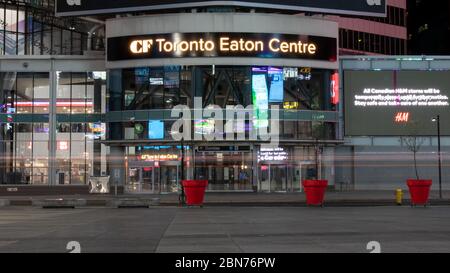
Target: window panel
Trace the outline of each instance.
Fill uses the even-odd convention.
[[[17,14],[18,16],[17,31],[19,32],[24,33],[26,32],[26,28],[25,11],[23,10],[19,10]]]
[[[82,114],[86,113],[86,73],[72,73],[71,96],[71,113],[74,114]]]
[[[86,180],[85,181],[86,169],[86,145],[85,141],[74,141],[73,139],[72,143],[71,158],[72,173],[71,171],[71,184],[85,184]]]
[[[61,29],[57,27],[54,26],[52,32],[51,32],[53,36],[52,37],[52,46],[49,54],[55,55],[59,55],[62,54],[62,36]]]
[[[62,43],[61,54],[64,55],[70,55],[72,54],[71,41],[71,31],[65,30],[63,30],[62,33]]]
[[[33,73],[18,73],[16,83],[16,113],[21,114],[29,114],[33,113]]]
[[[66,114],[70,114],[71,112],[71,73],[63,72],[59,73],[58,74],[58,78],[57,99],[57,103],[56,107],[57,109],[57,113]]]
[[[18,27],[17,20],[17,15],[18,15],[17,11],[15,7],[11,7],[7,6],[7,8],[5,12],[6,24],[5,28],[7,31],[16,32],[17,32],[17,25]]]
[[[35,73],[34,76],[34,113],[37,113],[41,114],[45,113],[49,113],[49,77],[48,73]]]
[[[17,33],[10,32],[6,32],[5,35],[5,46],[4,44],[5,50],[5,55],[17,55]]]

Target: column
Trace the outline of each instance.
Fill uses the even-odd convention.
[[[57,99],[58,77],[58,72],[53,70],[53,60],[52,63],[52,68],[49,74],[50,89],[49,116],[49,149],[48,172],[48,183],[50,186],[57,185],[56,160],[56,143],[57,119],[56,114],[57,110],[56,105]]]

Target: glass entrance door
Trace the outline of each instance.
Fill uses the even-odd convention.
[[[264,164],[260,166],[259,180],[260,182],[260,191],[271,192],[284,192],[288,191],[288,187],[287,183],[288,179],[288,165]]]
[[[149,193],[158,193],[159,191],[159,184],[155,177],[156,168],[152,167],[146,167],[142,168],[142,175],[141,188],[140,192]]]
[[[286,192],[287,190],[287,165],[271,165],[271,191],[274,192]]]
[[[140,168],[139,168],[132,167],[128,168],[128,177],[126,185],[126,191],[129,192],[139,192],[140,190],[141,177],[141,173],[142,169]]]
[[[129,167],[128,170],[128,177],[126,187],[126,191],[130,193],[160,193],[160,185],[159,181],[158,168],[152,167]]]
[[[160,167],[160,181],[161,181],[160,185],[161,187],[160,192],[167,193],[173,193],[178,192],[180,186],[179,185],[180,178],[181,176],[180,169],[178,165],[174,166],[164,166],[164,165]]]

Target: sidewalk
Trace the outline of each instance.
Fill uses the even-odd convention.
[[[228,192],[224,193],[211,192],[207,192],[205,198],[205,206],[306,206],[305,197],[304,193],[232,193]],[[0,197],[0,201],[7,202],[11,206],[33,206],[33,201],[42,200],[52,200],[60,198],[66,200],[84,200],[86,207],[98,207],[107,206],[111,201],[118,200],[158,200],[157,204],[160,206],[179,206],[178,200],[179,196],[176,194],[128,194],[119,196],[109,195],[80,195],[58,196],[28,196]],[[351,191],[349,192],[327,192],[325,198],[325,206],[391,206],[395,205],[395,191]],[[443,200],[439,199],[438,192],[434,191],[430,193],[430,205],[450,205],[450,191],[443,192]],[[410,205],[409,191],[404,191],[403,205]]]

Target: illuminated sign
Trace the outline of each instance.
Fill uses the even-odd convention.
[[[288,110],[300,109],[299,108],[299,102],[284,102],[283,105],[283,109]]]
[[[333,105],[337,105],[339,102],[340,97],[339,96],[339,74],[334,72],[331,78],[331,88],[330,86],[331,92],[331,102]]]
[[[410,119],[410,113],[408,112],[398,112],[397,114],[396,112],[394,119],[396,123],[408,123]]]
[[[344,71],[344,82],[345,126],[345,135],[350,136],[406,136],[410,135],[431,136],[436,135],[436,125],[431,122],[432,118],[438,115],[443,119],[450,121],[450,71],[420,71],[409,70],[405,71]],[[450,127],[444,125],[441,129],[441,135],[450,135]],[[413,124],[418,126],[400,126]]]
[[[268,72],[268,76],[270,84],[269,95],[269,102],[274,103],[282,103],[284,100],[284,85],[283,74],[283,70],[284,69],[280,68],[269,67]]]
[[[108,61],[116,61],[134,59],[171,58],[202,57],[248,57],[271,58],[306,59],[335,62],[337,59],[337,47],[336,38],[303,35],[281,34],[251,33],[174,33],[172,34],[160,34],[136,36],[116,37],[108,38],[107,55]]]
[[[163,52],[170,53],[199,52],[213,52],[217,47],[220,52],[264,52],[266,47],[263,41],[244,40],[242,37],[238,40],[233,40],[228,37],[221,37],[220,36],[218,46],[214,41],[201,38],[198,40],[169,41],[163,38],[158,39],[134,40],[129,44],[129,51],[134,54],[141,54],[150,53],[155,42],[156,50],[161,53]],[[268,49],[273,52],[305,54],[315,55],[317,48],[316,44],[303,43],[302,41],[292,42],[281,41],[279,38],[272,38],[267,44]]]
[[[408,106],[449,106],[449,95],[443,95],[441,90],[433,88],[423,89],[411,89],[403,88],[391,89],[387,88],[385,89],[365,88],[360,96],[358,93],[354,97],[354,105],[358,107],[387,106],[385,107]]]
[[[303,81],[310,81],[312,78],[312,69],[310,68],[300,68],[299,71],[299,75],[298,73],[297,79]]]
[[[208,119],[196,120],[194,122],[194,126],[195,134],[207,135],[212,134],[214,133],[215,129],[215,120],[212,118]]]
[[[160,120],[150,120],[148,124],[148,138],[151,139],[164,139],[164,122]]]
[[[270,0],[243,0],[239,1],[229,0],[136,0],[118,0],[110,1],[88,0],[56,0],[56,14],[60,16],[94,15],[98,14],[141,11],[150,10],[161,10],[181,8],[190,8],[210,6],[210,7],[219,6],[232,6],[283,10],[306,11],[322,13],[327,13],[357,15],[382,16],[386,15],[386,0],[347,0],[343,1],[329,0],[280,0],[276,1]]]
[[[264,68],[260,68],[256,67],[252,69],[253,76],[252,74],[252,98],[254,114],[254,119],[253,123],[255,128],[264,128],[269,126],[268,117],[269,119],[268,112],[269,108],[268,91],[266,76],[267,70]]]
[[[169,161],[174,161],[178,160],[178,155],[174,154],[142,154],[144,155],[139,155],[138,158],[140,160],[150,162]]]
[[[259,152],[258,153],[258,162],[263,161],[284,161],[288,160],[288,153],[282,147],[279,147],[275,148],[261,148]]]
[[[64,151],[68,150],[69,149],[69,145],[67,141],[58,141],[57,144],[57,150]]]
[[[91,139],[101,139],[106,133],[106,124],[104,123],[88,123],[90,133],[87,133],[86,136]]]
[[[140,134],[144,132],[144,126],[142,124],[138,123],[136,125],[135,123],[134,130],[135,134],[139,135]]]

